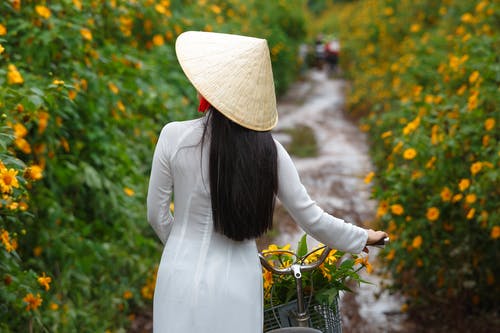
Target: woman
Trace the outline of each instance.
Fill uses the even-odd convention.
[[[178,37],[176,44],[177,57],[186,75],[199,93],[201,110],[208,109],[207,116],[195,120],[169,123],[162,129],[154,154],[148,194],[148,220],[165,246],[159,267],[154,299],[154,333],[232,332],[255,333],[262,332],[263,305],[261,268],[257,254],[255,239],[271,227],[275,198],[278,197],[300,226],[319,241],[341,250],[357,253],[387,235],[383,232],[362,229],[327,214],[310,199],[286,150],[272,138],[270,130],[278,123],[272,71],[267,42],[262,39],[233,35],[203,32],[185,32]],[[170,214],[169,205],[175,193],[175,220]]]

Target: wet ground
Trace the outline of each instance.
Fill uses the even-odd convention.
[[[351,223],[367,227],[373,218],[376,205],[370,198],[370,187],[364,183],[364,177],[373,169],[368,152],[368,146],[365,134],[361,132],[355,124],[344,115],[344,92],[346,84],[343,80],[330,78],[324,71],[312,70],[306,74],[302,80],[293,85],[287,95],[280,99],[278,106],[280,118],[274,136],[285,145],[292,139],[287,133],[289,129],[304,125],[312,128],[318,144],[318,156],[304,158],[292,157],[302,180],[310,195],[324,210]],[[356,288],[354,293],[346,293],[341,296],[341,308],[344,332],[411,332],[412,328],[401,308],[404,302],[398,297],[381,290],[382,277],[378,275],[376,268],[373,274],[363,274],[363,278],[373,284],[364,284]],[[292,248],[298,241],[303,233],[278,206],[279,231],[272,241],[279,245],[292,244]],[[376,266],[376,248],[370,252],[370,260]],[[308,238],[308,245],[314,245],[315,240]]]

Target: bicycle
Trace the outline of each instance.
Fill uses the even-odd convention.
[[[305,300],[303,292],[302,279],[302,273],[312,271],[316,269],[323,263],[333,249],[326,246],[322,246],[311,251],[299,258],[294,252],[285,250],[267,251],[264,253],[259,253],[260,262],[266,269],[274,274],[281,275],[291,275],[294,277],[297,296],[296,311],[287,311],[287,314],[290,318],[293,326],[289,327],[282,327],[265,332],[268,333],[324,333],[313,327],[314,323],[313,324],[308,310],[309,306],[305,306]],[[281,254],[286,253],[298,258],[293,264],[284,268],[277,268],[271,265],[265,257],[275,253]],[[340,313],[337,301],[335,301],[335,308],[328,318],[322,318],[327,320],[327,325],[331,331],[338,333],[342,332]],[[311,263],[306,263],[309,256],[319,251],[323,251],[316,261]],[[369,246],[383,247],[389,242],[389,238],[385,238],[377,243]]]

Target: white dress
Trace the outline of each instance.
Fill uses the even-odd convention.
[[[206,332],[229,333],[261,333],[263,324],[263,297],[261,268],[254,240],[237,242],[213,231],[212,215],[208,181],[208,150],[206,144],[201,158],[200,140],[202,135],[204,118],[194,120],[168,123],[162,130],[154,153],[147,200],[148,221],[165,245],[159,267],[154,297],[153,323],[155,333],[189,333]],[[367,232],[363,229],[347,223],[326,213],[311,200],[301,182],[290,157],[282,146],[276,141],[278,155],[279,199],[302,228],[319,241],[341,250],[356,253],[361,252],[367,240]],[[170,213],[169,206],[173,196],[175,201],[175,219]]]

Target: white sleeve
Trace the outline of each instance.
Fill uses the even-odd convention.
[[[323,211],[309,196],[305,188],[301,182],[297,171],[288,153],[279,142],[276,142],[278,154],[278,197],[292,217],[301,227],[305,232],[324,244],[339,250],[352,253],[360,253],[366,245],[368,234],[366,230],[346,222]]]
[[[163,243],[165,243],[172,227],[173,217],[170,211],[170,206],[173,187],[173,181],[170,166],[168,147],[171,146],[167,137],[167,130],[168,124],[162,130],[155,149],[153,157],[152,166],[147,197],[147,217],[149,223]]]

